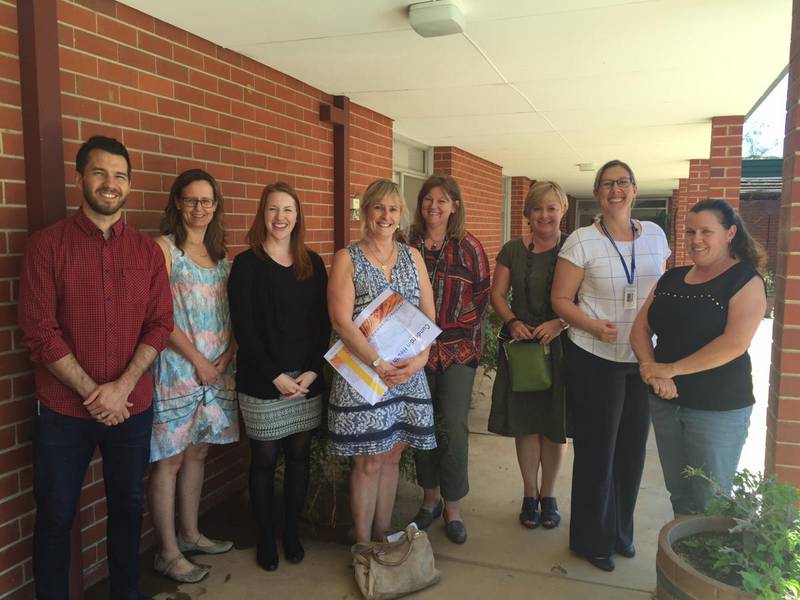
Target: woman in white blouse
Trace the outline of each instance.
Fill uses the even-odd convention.
[[[595,177],[594,194],[599,203],[600,215],[596,222],[573,232],[561,247],[552,289],[552,306],[556,313],[570,324],[567,367],[568,396],[572,405],[574,450],[570,528],[570,549],[598,568],[607,571],[614,570],[613,552],[628,558],[634,556],[633,515],[643,468],[649,424],[647,388],[639,376],[637,362],[629,341],[631,327],[639,310],[662,273],[670,251],[663,231],[657,224],[632,220],[631,213],[637,191],[635,177],[630,167],[622,161],[614,160],[602,166]]]

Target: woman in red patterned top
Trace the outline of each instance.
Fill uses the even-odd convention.
[[[454,543],[465,543],[467,535],[460,511],[460,502],[468,492],[468,414],[474,377],[481,351],[481,333],[483,316],[488,303],[490,283],[489,263],[481,243],[465,229],[465,209],[458,184],[452,177],[433,175],[424,183],[418,195],[418,202],[409,243],[420,251],[426,262],[434,293],[437,324],[443,332],[432,345],[426,371],[434,405],[438,447],[434,450],[416,452],[417,479],[424,492],[423,503],[414,519],[420,529],[428,527],[438,515],[444,515],[446,536]]]

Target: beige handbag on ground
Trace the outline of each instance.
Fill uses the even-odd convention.
[[[351,547],[356,582],[365,600],[389,600],[398,598],[433,585],[439,581],[441,574],[435,567],[432,549],[426,533],[411,525],[402,532],[399,540],[392,542],[358,543]]]

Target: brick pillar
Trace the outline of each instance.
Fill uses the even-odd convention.
[[[794,0],[792,26],[784,160],[776,282],[776,301],[768,414],[765,471],[775,473],[779,479],[800,486],[800,301],[800,237],[792,230],[800,227],[800,128],[800,0]]]
[[[531,184],[535,181],[525,176],[515,176],[511,178],[511,184],[510,221],[511,225],[510,230],[510,239],[514,239],[520,237],[524,232],[528,230],[528,223],[522,213],[525,199]]]
[[[693,206],[708,196],[709,176],[709,161],[703,158],[696,158],[689,161],[689,177],[683,185],[675,217],[675,233],[674,237],[675,265],[679,266],[689,264],[689,260],[686,256],[686,215]]]
[[[684,265],[687,261],[684,242],[685,238],[685,220],[688,209],[688,200],[689,178],[680,178],[679,185],[676,191],[675,202],[673,209],[673,234],[672,257],[673,265],[678,266]]]
[[[434,147],[434,173],[453,176],[458,182],[461,190],[467,217],[467,229],[481,241],[493,268],[495,258],[502,244],[504,186],[502,172],[502,167],[456,147]]]
[[[738,210],[741,172],[742,137],[744,116],[719,116],[712,118],[712,126],[711,145],[709,165],[709,180],[708,197],[725,199]]]

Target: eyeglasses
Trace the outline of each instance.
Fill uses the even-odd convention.
[[[631,178],[620,178],[616,180],[603,180],[599,183],[599,187],[603,189],[608,191],[612,190],[615,184],[621,189],[625,189],[629,188],[632,183]]]
[[[180,199],[184,207],[195,208],[199,205],[203,208],[207,209],[211,208],[216,205],[216,199],[210,198],[190,198],[182,198]]]

